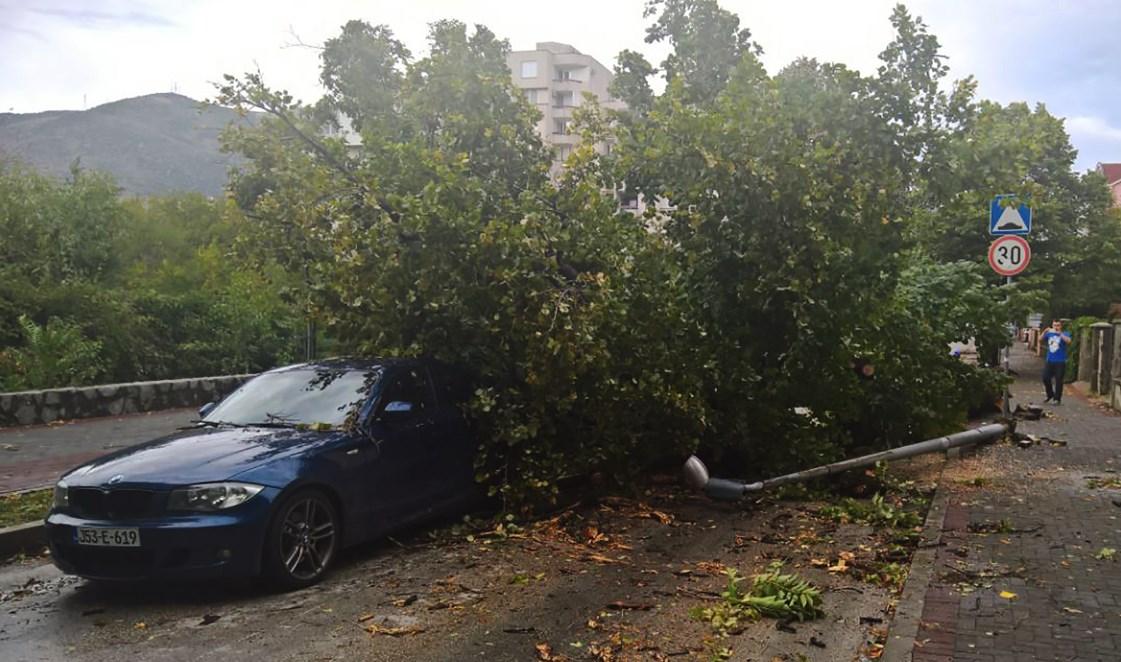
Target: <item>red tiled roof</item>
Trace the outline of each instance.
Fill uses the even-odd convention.
[[[1105,177],[1107,182],[1111,184],[1120,180],[1121,180],[1121,163],[1100,163],[1099,168]]]

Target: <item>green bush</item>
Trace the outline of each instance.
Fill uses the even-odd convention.
[[[0,237],[20,237],[20,241],[0,241],[0,352],[5,358],[2,388],[49,387],[199,376],[261,370],[295,359],[306,316],[287,294],[293,279],[270,264],[247,264],[231,248],[242,221],[236,209],[196,194],[122,200],[110,178],[75,169],[68,180],[58,183],[13,163],[0,162]],[[67,351],[90,359],[87,365],[72,359]],[[43,329],[32,334],[20,317]]]
[[[79,385],[95,382],[104,374],[104,367],[100,355],[102,347],[100,342],[87,339],[83,335],[80,327],[73,322],[52,317],[41,327],[26,316],[20,316],[19,320],[25,339],[23,347],[0,351],[0,384],[6,390],[24,390]]]

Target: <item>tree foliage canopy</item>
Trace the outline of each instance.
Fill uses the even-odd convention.
[[[948,342],[973,338],[987,348],[1003,343],[1008,318],[1051,299],[1053,308],[1082,305],[1117,288],[1101,278],[1112,268],[1111,253],[1076,240],[1087,231],[1115,238],[1119,219],[1108,207],[1100,179],[1071,173],[1073,154],[1060,121],[1040,109],[978,101],[972,79],[950,83],[936,37],[901,6],[890,17],[896,32],[873,76],[803,58],[773,76],[763,68],[750,32],[713,0],[653,0],[646,6],[647,42],[665,42],[672,49],[657,69],[633,50],[620,53],[611,92],[629,105],[625,111],[603,111],[590,98],[575,115],[583,141],[554,180],[549,178],[550,153],[533,129],[539,116],[512,84],[506,62],[508,45],[483,27],[442,20],[430,26],[428,55],[414,60],[386,26],[349,22],[322,52],[324,100],[307,107],[268,87],[259,74],[227,78],[218,100],[269,114],[259,126],[231,130],[226,145],[250,158],[250,166],[232,182],[258,252],[301,276],[319,315],[344,348],[363,354],[428,355],[475,369],[479,386],[470,410],[482,433],[479,477],[513,498],[549,495],[563,477],[601,471],[625,478],[699,447],[750,475],[836,457],[852,446],[898,444],[950,429],[997,391],[999,375],[950,356]],[[981,264],[987,239],[980,213],[997,191],[1031,198],[1037,210],[1040,268],[1015,289],[1002,288]],[[620,211],[612,190],[622,186],[652,202],[643,218]],[[362,133],[358,148],[321,136],[342,116]],[[655,95],[649,78],[661,72],[665,91]],[[1076,290],[1087,295],[1077,303],[1056,303]]]
[[[386,26],[351,20],[321,50],[323,98],[308,106],[269,86],[261,72],[224,78],[217,101],[266,114],[262,122],[228,129],[224,145],[247,159],[224,202],[189,195],[122,201],[110,180],[76,168],[69,182],[51,182],[9,163],[0,167],[0,236],[27,239],[0,243],[0,376],[5,388],[255,370],[289,361],[306,317],[320,323],[340,354],[430,356],[471,369],[478,385],[468,409],[484,442],[477,463],[479,479],[522,504],[553,495],[565,478],[600,472],[625,480],[699,449],[745,478],[836,458],[858,447],[899,444],[950,430],[994,395],[1002,378],[985,366],[968,366],[950,355],[948,342],[973,338],[988,352],[1006,340],[1006,321],[1047,305],[1056,314],[1085,313],[1119,295],[1121,221],[1098,174],[1072,172],[1075,155],[1061,121],[1043,108],[978,100],[972,79],[950,83],[937,40],[920,20],[898,6],[890,17],[895,32],[874,75],[804,58],[773,74],[764,69],[750,31],[713,0],[651,0],[647,40],[671,49],[657,68],[634,50],[620,53],[611,92],[629,108],[608,112],[589,99],[574,115],[583,142],[554,177],[552,152],[535,131],[540,116],[510,80],[507,43],[485,28],[446,19],[430,25],[426,55],[416,58]],[[1014,287],[1005,286],[984,267],[987,204],[994,193],[1011,193],[1034,206],[1033,267]],[[616,189],[652,202],[642,217],[619,209]],[[360,146],[333,136],[344,126],[359,132]],[[656,94],[650,78],[661,73],[666,86]]]

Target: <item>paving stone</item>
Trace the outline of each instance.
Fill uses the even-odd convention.
[[[978,461],[1001,469],[989,487],[974,490],[946,481],[938,489],[949,491],[942,538],[924,603],[918,641],[930,640],[912,650],[914,662],[945,659],[991,662],[1030,660],[1121,660],[1121,508],[1112,501],[1121,491],[1090,488],[1086,476],[1121,476],[1121,415],[1093,404],[1072,389],[1062,408],[1046,409],[1053,414],[1036,421],[1020,421],[1018,431],[1044,438],[1066,440],[1066,447],[1041,443],[1022,449],[1015,446],[995,445],[978,450]],[[1018,345],[1013,354],[1013,368],[1020,376],[1012,388],[1018,403],[1042,402],[1039,360]],[[962,591],[962,568],[992,572],[975,580],[973,592]],[[1013,532],[977,532],[977,525],[999,526],[1003,521]],[[1104,546],[1119,550],[1116,561],[1095,558]],[[1014,599],[1001,598],[1001,590],[1017,594]]]

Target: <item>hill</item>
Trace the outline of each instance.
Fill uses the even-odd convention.
[[[227,179],[228,168],[237,161],[234,156],[220,152],[218,137],[221,130],[231,122],[246,121],[231,109],[201,103],[179,94],[163,93],[116,101],[83,111],[54,111],[26,114],[0,113],[0,155],[13,157],[52,176],[65,177],[73,160],[79,157],[82,167],[111,173],[127,193],[137,195],[159,194],[177,191],[195,191],[214,196],[220,194]]]

